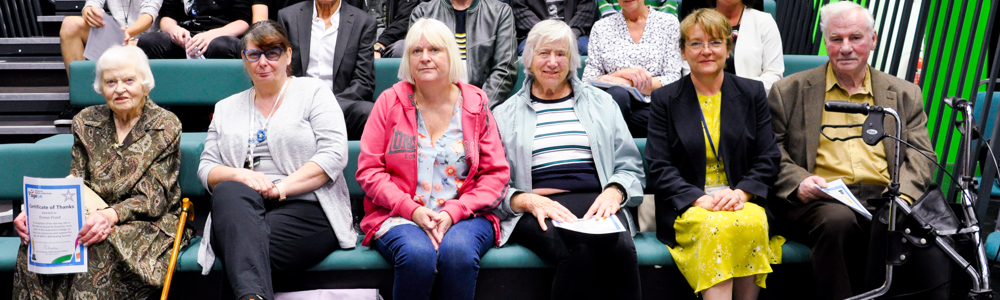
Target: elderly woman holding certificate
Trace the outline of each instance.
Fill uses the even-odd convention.
[[[630,233],[588,234],[553,228],[553,221],[573,222],[580,218],[616,216],[621,222],[631,224],[624,207],[637,205],[642,201],[644,179],[641,156],[624,120],[611,96],[578,80],[575,73],[580,63],[575,36],[569,26],[562,21],[546,20],[536,24],[528,34],[522,59],[528,75],[522,89],[494,110],[508,159],[512,167],[511,180],[500,215],[506,218],[501,224],[503,243],[508,238],[530,249],[544,259],[557,265],[551,292],[551,299],[640,299],[640,282],[635,247]]]
[[[15,227],[22,240],[13,285],[13,299],[145,299],[161,287],[166,274],[181,207],[180,188],[178,181],[181,125],[175,115],[152,102],[147,95],[155,85],[146,55],[136,46],[115,46],[104,53],[96,64],[95,90],[104,95],[108,104],[88,107],[74,117],[72,127],[74,137],[70,175],[83,178],[85,184],[109,205],[88,215],[79,234],[79,242],[88,246],[88,273],[76,274],[44,275],[27,271],[27,244],[29,240],[26,215],[22,212],[15,220]],[[186,245],[192,232],[188,230],[184,235],[182,246]]]

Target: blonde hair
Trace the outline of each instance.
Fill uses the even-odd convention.
[[[565,22],[557,20],[545,20],[536,24],[530,31],[527,36],[523,53],[521,57],[525,73],[530,76],[534,76],[531,69],[531,65],[536,47],[548,43],[560,41],[565,41],[568,47],[567,52],[569,55],[569,72],[568,76],[576,77],[581,61],[577,44],[577,38],[570,27]]]
[[[141,83],[147,95],[155,86],[155,82],[149,64],[148,56],[139,48],[135,46],[123,46],[115,45],[104,52],[96,62],[95,71],[95,77],[93,85],[94,90],[99,94],[103,94],[102,88],[103,84],[103,72],[110,69],[116,69],[130,66],[141,78]]]
[[[442,22],[434,19],[420,18],[410,26],[404,42],[404,52],[398,73],[398,78],[412,84],[414,81],[410,73],[410,57],[412,54],[411,48],[423,37],[433,46],[443,49],[448,56],[450,64],[448,81],[453,82],[467,82],[467,76],[465,63],[461,58],[457,42],[451,29]]]
[[[702,8],[692,12],[680,22],[680,48],[683,52],[686,47],[686,42],[689,38],[688,31],[696,25],[701,25],[703,29],[710,37],[720,39],[726,41],[727,51],[732,51],[734,45],[732,37],[732,28],[729,19],[714,9]]]

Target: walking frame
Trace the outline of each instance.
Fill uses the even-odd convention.
[[[913,218],[933,234],[934,243],[955,263],[964,269],[971,279],[972,286],[967,299],[991,299],[990,276],[979,226],[974,210],[977,194],[969,191],[976,189],[972,177],[975,169],[971,155],[971,142],[973,134],[972,107],[965,99],[950,98],[945,100],[951,106],[962,113],[964,119],[961,121],[963,142],[960,151],[965,154],[961,162],[962,172],[957,180],[960,188],[962,211],[956,211],[961,221],[958,229],[949,229],[937,228],[919,218]],[[869,116],[862,126],[863,135],[844,138],[831,138],[831,140],[843,140],[861,137],[869,145],[874,146],[885,137],[889,136],[895,140],[894,165],[888,192],[890,198],[889,207],[888,230],[891,236],[897,232],[897,214],[901,212],[908,217],[913,213],[911,205],[900,198],[899,184],[900,154],[902,143],[899,137],[902,129],[902,122],[897,112],[892,108],[838,101],[827,101],[826,111],[864,114]],[[968,234],[975,246],[974,265],[963,258],[947,240],[947,236]],[[861,299],[874,299],[887,293],[892,283],[894,265],[887,260],[884,284],[873,290],[848,298],[852,300]],[[896,126],[895,134],[891,136],[885,133],[883,120],[887,113],[894,118]],[[887,253],[887,258],[896,256],[905,261],[905,255],[899,254]],[[887,247],[888,252],[894,247]],[[887,239],[887,243],[894,242]]]

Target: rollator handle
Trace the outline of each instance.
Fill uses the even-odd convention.
[[[877,106],[873,106],[866,103],[855,103],[844,101],[826,101],[825,104],[825,110],[832,112],[851,113],[867,115],[869,112],[876,111],[881,111],[883,107]]]

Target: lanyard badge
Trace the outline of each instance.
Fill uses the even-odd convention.
[[[286,80],[278,96],[275,101],[269,114],[265,118],[264,122],[260,129],[250,135],[247,141],[248,143],[247,157],[242,168],[252,170],[260,164],[260,157],[254,157],[254,150],[257,145],[266,141],[267,139],[267,125],[272,115],[274,115],[278,102],[281,101],[290,81],[291,80]],[[255,90],[253,90],[250,102],[250,114],[248,127],[252,130],[256,116],[253,111],[255,106],[253,102],[255,98]]]

